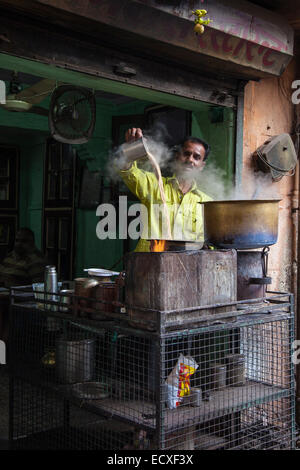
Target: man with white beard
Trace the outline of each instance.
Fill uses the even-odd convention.
[[[202,171],[211,148],[206,142],[196,137],[186,137],[180,146],[176,146],[174,164],[174,175],[170,177],[163,177],[163,186],[173,234],[173,239],[178,240],[204,242],[202,207],[200,203],[211,200],[211,198],[197,187],[195,179],[198,173]],[[120,174],[124,182],[133,194],[135,194],[146,207],[148,215],[147,230],[143,233],[135,251],[150,251],[149,239],[162,238],[162,230],[157,211],[157,206],[162,204],[158,181],[154,173],[139,168],[136,161],[124,160],[122,164]],[[142,129],[138,128],[127,129],[125,136],[125,142],[132,142],[143,137]]]

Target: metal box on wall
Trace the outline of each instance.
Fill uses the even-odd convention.
[[[158,314],[163,315],[168,312],[168,322],[177,322],[181,324],[187,321],[197,321],[203,317],[232,310],[232,306],[218,308],[216,304],[235,302],[237,298],[237,255],[235,250],[200,250],[178,252],[130,253],[127,257],[125,263],[126,276],[125,295],[127,308],[130,318],[146,324],[159,321]],[[195,306],[211,306],[206,309],[193,309]]]

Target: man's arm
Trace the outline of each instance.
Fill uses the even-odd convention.
[[[136,160],[131,160],[121,159],[119,166],[119,173],[129,190],[134,194],[142,201],[146,199],[151,200],[153,194],[157,189],[158,185],[157,180],[154,174],[150,172],[138,168]],[[125,140],[127,143],[132,142],[143,137],[142,129],[138,128],[131,128],[126,131],[125,136]]]
[[[131,128],[126,131],[125,136],[125,142],[129,143],[139,139],[143,137],[142,129],[138,128]],[[132,160],[128,160],[124,158],[120,162],[120,166],[118,167],[122,170],[127,170],[131,167],[133,162]]]
[[[137,163],[133,161],[133,163],[128,170],[121,170],[119,173],[129,190],[134,194],[142,201],[146,200],[150,201],[153,200],[153,194],[157,193],[158,185],[156,176],[152,173],[138,168]]]

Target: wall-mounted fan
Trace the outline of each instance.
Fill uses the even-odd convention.
[[[94,93],[87,89],[82,87],[69,85],[62,85],[55,88],[52,94],[49,111],[49,127],[53,138],[61,142],[71,144],[79,144],[86,143],[92,135],[94,130],[96,115],[96,103]]]
[[[47,97],[53,90],[56,84],[55,80],[48,79],[44,79],[33,85],[24,89],[22,89],[17,73],[14,71],[9,88],[9,93],[6,97],[6,103],[0,105],[0,106],[6,110],[16,112],[28,112],[45,116],[48,116],[48,110],[37,105]]]

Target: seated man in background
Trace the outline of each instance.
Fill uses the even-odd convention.
[[[17,232],[13,251],[6,256],[0,265],[0,286],[8,288],[14,286],[30,285],[35,282],[43,282],[44,276],[44,269],[47,263],[41,252],[36,248],[35,244],[34,233],[28,228],[22,228]],[[0,293],[0,340],[8,342],[8,326],[9,304],[9,293],[6,291]]]
[[[13,251],[6,256],[0,265],[0,285],[6,287],[26,285],[29,285],[35,282],[43,282],[44,276],[44,269],[47,263],[41,252],[36,248],[35,244],[34,233],[28,228],[22,228],[17,232]]]

